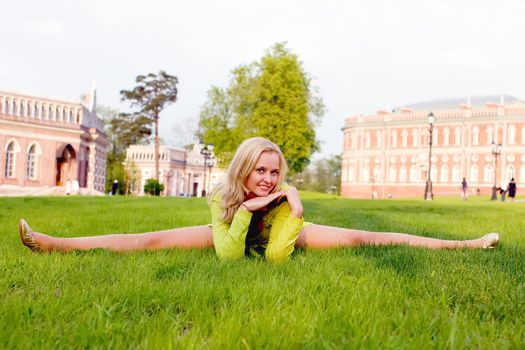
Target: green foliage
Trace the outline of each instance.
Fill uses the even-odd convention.
[[[159,182],[158,180],[151,178],[146,180],[144,187],[144,193],[152,195],[159,196],[160,194],[164,189],[164,185]]]
[[[136,81],[137,85],[131,90],[120,90],[122,101],[129,101],[132,107],[138,107],[138,111],[132,114],[132,120],[136,121],[139,128],[143,128],[149,124],[154,123],[155,137],[155,179],[159,180],[159,147],[158,124],[159,115],[166,106],[177,101],[178,88],[177,90],[178,78],[167,73],[161,70],[158,74],[150,73],[146,75],[140,75],[136,77]]]
[[[118,180],[120,185],[118,189],[118,194],[127,194],[127,190],[130,186],[129,180],[130,175],[124,164],[126,156],[126,149],[131,145],[143,143],[151,134],[150,124],[151,120],[144,116],[121,113],[117,110],[106,106],[97,106],[97,112],[103,119],[105,123],[105,132],[111,143],[110,149],[107,155],[106,166],[106,174],[105,193],[110,191],[114,180]]]
[[[290,183],[299,189],[318,192],[336,194],[340,194],[341,180],[341,155],[336,155],[328,158],[317,159],[305,169],[302,173],[296,174],[290,179]]]
[[[320,149],[315,133],[315,127],[324,113],[324,106],[297,56],[289,51],[282,42],[274,45],[260,61],[247,65],[243,65],[233,70],[229,87],[225,89],[213,87],[208,91],[208,99],[201,111],[200,120],[200,137],[207,143],[214,143],[214,150],[222,165],[228,164],[240,143],[247,138],[257,136],[268,138],[279,145],[289,165],[291,174],[302,171],[309,161],[311,154]]]
[[[16,228],[17,220],[24,216],[36,231],[62,237],[77,237],[87,234],[137,233],[210,223],[209,210],[204,199],[167,197],[58,197],[0,198],[0,349],[98,348],[139,349],[292,349],[357,348],[390,349],[525,349],[525,237],[522,232],[525,226],[524,203],[494,203],[480,196],[463,203],[459,198],[438,198],[431,203],[420,200],[358,200],[338,199],[325,194],[302,193],[307,220],[321,224],[381,231],[397,231],[448,239],[470,239],[491,231],[502,233],[502,245],[494,251],[454,250],[437,251],[403,246],[387,247],[358,247],[318,251],[312,250],[296,251],[287,264],[274,265],[255,259],[219,261],[211,249],[171,249],[143,252],[115,253],[101,250],[64,253],[34,254],[20,244]]]

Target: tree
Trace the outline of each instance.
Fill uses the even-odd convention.
[[[166,106],[177,101],[177,91],[178,78],[167,73],[161,70],[158,74],[150,73],[147,75],[140,75],[136,77],[136,81],[137,85],[131,90],[121,90],[121,99],[130,101],[132,107],[138,107],[140,110],[133,114],[135,118],[151,122],[153,122],[155,127],[155,179],[159,181],[159,146],[158,125],[159,115]]]
[[[129,186],[127,172],[123,164],[126,156],[126,150],[130,145],[143,143],[151,134],[151,120],[142,116],[121,113],[117,110],[110,107],[102,106],[97,106],[97,112],[105,122],[105,132],[111,143],[110,149],[107,155],[106,168],[106,182],[105,189],[107,193],[110,190],[114,180],[118,180],[120,185],[119,190],[120,195],[126,193],[125,189]]]
[[[245,138],[259,136],[270,139],[279,145],[289,165],[291,174],[302,171],[309,162],[310,156],[320,148],[315,133],[315,127],[324,113],[324,105],[315,88],[311,86],[311,80],[296,55],[290,52],[283,43],[277,43],[257,62],[247,65],[243,65],[233,70],[229,88],[212,87],[208,92],[208,98],[201,111],[199,136],[207,143],[213,143],[216,156],[223,165],[229,162],[238,146]]]
[[[341,178],[341,155],[336,155],[328,158],[317,159],[311,164],[301,173],[296,174],[292,177],[290,182],[299,189],[320,192],[336,194],[340,194]]]

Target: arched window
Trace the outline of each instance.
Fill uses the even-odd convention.
[[[370,172],[368,164],[363,167],[362,178],[362,182],[368,183],[370,179]]]
[[[461,144],[461,129],[458,127],[457,126],[454,130],[454,143],[456,146],[460,146]]]
[[[506,167],[506,175],[505,177],[507,182],[508,182],[513,178],[515,178],[515,169],[514,165],[510,164]],[[505,181],[504,179],[503,181]]]
[[[439,129],[435,127],[433,129],[432,142],[434,146],[438,146],[439,136]]]
[[[6,156],[5,173],[5,177],[8,178],[13,178],[14,176],[15,162],[15,152],[14,143],[13,141],[8,144],[8,145],[6,149]]]
[[[355,133],[351,133],[350,140],[351,138],[351,145],[352,149],[356,149],[357,147],[357,138]]]
[[[417,176],[417,166],[415,165],[411,165],[410,168],[410,182],[417,182],[419,180]]]
[[[376,131],[375,135],[376,141],[376,146],[377,148],[381,148],[382,146],[382,136],[381,131],[377,130],[379,131]]]
[[[349,166],[347,172],[347,182],[353,182],[354,180],[354,168],[353,166]]]
[[[525,126],[523,126],[521,130],[521,144],[524,145],[525,145]]]
[[[473,183],[477,183],[479,180],[479,168],[477,164],[472,164],[470,172],[470,181]]]
[[[373,175],[374,180],[377,181],[382,181],[381,170],[380,166],[378,165],[377,164],[374,168]]]
[[[431,176],[431,180],[435,182],[437,179],[437,167],[436,165],[432,165],[431,167],[431,171],[430,176]]]
[[[490,144],[494,140],[494,131],[492,126],[490,124],[486,129],[486,144]]]
[[[440,181],[444,183],[448,183],[448,177],[449,173],[448,166],[446,164],[441,167]]]
[[[417,147],[418,145],[418,131],[417,129],[413,129],[412,132],[412,145],[413,147]]]
[[[370,148],[371,144],[371,136],[369,131],[368,131],[366,132],[365,133],[365,148]]]
[[[483,178],[484,182],[488,183],[492,183],[493,179],[493,169],[492,165],[487,164],[486,166],[485,164]]]
[[[395,165],[391,165],[389,171],[389,182],[396,182],[396,170],[397,170]]]
[[[513,145],[516,143],[516,129],[515,125],[512,124],[508,126],[508,144]]]
[[[405,129],[403,129],[401,133],[402,139],[402,147],[407,147],[408,145],[408,131]]]
[[[448,127],[445,127],[443,131],[443,144],[444,146],[448,146],[449,145],[450,131]]]
[[[397,132],[396,130],[392,130],[391,135],[391,141],[390,143],[393,148],[397,147]]]
[[[452,181],[453,183],[457,183],[461,182],[460,166],[456,164],[456,165],[453,166],[452,171]]]
[[[29,150],[28,152],[27,161],[27,171],[26,176],[27,174],[27,179],[31,179],[31,180],[36,178],[35,174],[36,162],[36,149],[35,145],[32,145]]]
[[[479,128],[478,126],[474,126],[472,130],[472,144],[474,145],[478,145],[479,143]]]
[[[521,165],[520,167],[519,182],[521,183],[525,183],[525,165]]]
[[[399,172],[399,182],[406,182],[407,180],[407,170],[405,165],[401,165]]]

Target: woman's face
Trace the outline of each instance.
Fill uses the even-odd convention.
[[[277,184],[279,179],[280,160],[279,155],[275,152],[270,152],[266,151],[260,154],[255,167],[246,180],[245,185],[250,192],[259,197],[264,197],[271,193],[271,192]]]

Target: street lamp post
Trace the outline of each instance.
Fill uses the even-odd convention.
[[[207,169],[206,169],[208,161],[212,153],[210,149],[209,149],[207,145],[205,145],[201,150],[201,156],[202,154],[204,158],[203,169],[203,173],[204,177],[203,182],[202,197],[205,197],[206,195],[206,173]]]
[[[492,140],[491,146],[491,150],[493,155],[494,163],[494,184],[492,190],[492,195],[491,200],[497,200],[497,158],[501,153],[502,144],[497,144],[493,141]]]
[[[428,175],[426,183],[424,199],[427,200],[432,200],[433,198],[432,190],[431,169],[432,144],[433,140],[433,125],[435,121],[435,117],[431,111],[428,116],[429,130],[429,152]]]

